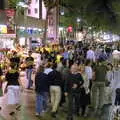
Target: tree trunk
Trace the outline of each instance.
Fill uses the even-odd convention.
[[[42,40],[43,45],[46,45],[47,39],[47,34],[48,22],[49,11],[50,11],[48,8],[46,16],[45,25],[43,37],[43,42]]]

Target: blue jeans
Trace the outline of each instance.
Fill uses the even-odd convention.
[[[27,69],[27,74],[28,84],[28,88],[32,87],[32,78],[31,80],[32,74],[32,69]]]
[[[47,109],[47,100],[48,96],[47,92],[42,92],[44,93],[40,93],[38,94],[37,92],[36,99],[36,112],[40,114]]]
[[[43,95],[44,98],[43,103],[43,110],[46,111],[48,106],[48,92],[44,92]]]

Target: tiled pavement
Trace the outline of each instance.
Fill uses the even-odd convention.
[[[2,106],[2,110],[0,112],[0,120],[53,120],[55,119],[51,118],[50,113],[46,113],[43,118],[36,118],[35,115],[35,95],[34,91],[30,90],[31,91],[27,91],[27,90],[23,92],[22,95],[21,104],[22,102],[21,110],[16,112],[15,117],[13,116],[12,118],[9,114],[11,111],[10,107],[9,109],[7,105],[7,100],[6,96],[5,96],[1,98],[0,99],[0,106]],[[66,113],[61,110],[60,111],[57,116],[56,120],[67,120],[65,119],[66,117]],[[89,118],[75,118],[75,120],[95,120],[97,119]]]

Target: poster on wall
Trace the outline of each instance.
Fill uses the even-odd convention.
[[[14,19],[15,15],[15,10],[13,9],[7,9],[5,10],[6,18],[7,32],[7,34],[15,34],[15,23]]]

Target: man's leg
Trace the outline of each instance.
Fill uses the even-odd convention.
[[[32,77],[32,71],[34,70],[30,69],[30,86],[31,88],[33,84]]]
[[[36,113],[39,114],[40,114],[40,95],[38,93],[36,96]]]
[[[79,93],[76,93],[75,96],[75,114],[79,115],[80,105],[80,97]]]
[[[92,97],[91,104],[92,102],[92,106],[96,111],[97,109],[98,104],[97,106],[98,100],[98,87],[96,83],[94,83],[92,89],[92,95],[91,99]]]
[[[55,95],[54,90],[54,86],[50,86],[50,94],[51,106],[53,107],[55,99],[55,98],[54,95],[55,97],[54,93]]]
[[[61,99],[61,88],[59,86],[55,88],[55,98],[54,105],[52,110],[53,112],[57,112],[58,107]]]
[[[43,103],[44,111],[46,111],[48,106],[48,92],[44,92],[43,96],[44,100]]]
[[[43,110],[43,95],[39,94],[37,94],[36,99],[36,112],[41,115]]]
[[[103,107],[104,101],[104,94],[105,84],[103,83],[101,83],[99,87],[99,108],[101,109]]]
[[[82,110],[81,115],[84,116],[86,111],[86,105],[83,105],[81,106]]]
[[[27,69],[27,73],[28,85],[28,89],[32,86],[32,82],[31,78],[32,74],[32,69]]]
[[[72,94],[74,93],[69,93],[68,98],[68,113],[67,120],[73,120],[73,105],[74,107],[73,102],[73,95]]]

